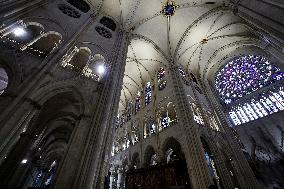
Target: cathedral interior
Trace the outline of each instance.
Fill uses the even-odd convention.
[[[284,189],[284,0],[75,0],[0,0],[0,189],[170,189]]]

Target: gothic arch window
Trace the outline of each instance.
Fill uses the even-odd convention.
[[[26,50],[34,54],[38,54],[39,56],[44,57],[51,53],[53,50],[57,48],[62,41],[62,36],[58,32],[50,31],[48,32],[43,34],[38,38],[26,45],[26,46],[30,48],[26,48]]]
[[[71,7],[67,5],[63,4],[58,4],[58,7],[61,12],[66,15],[73,18],[80,18],[81,16],[81,15],[78,11]]]
[[[4,93],[8,85],[8,75],[5,69],[1,67],[0,68],[0,95]]]
[[[177,122],[177,118],[176,114],[175,105],[171,102],[169,102],[166,107],[167,108],[162,107],[160,110],[160,126],[159,130],[162,130],[168,127],[173,125]]]
[[[199,124],[204,125],[204,121],[200,108],[194,103],[192,103],[191,106],[192,108],[194,121]]]
[[[144,126],[144,138],[146,138],[155,134],[157,130],[155,121],[153,119],[149,118],[150,119],[146,119]]]
[[[139,111],[141,107],[141,94],[139,91],[136,96],[135,103],[135,113],[139,112]]]
[[[157,74],[158,90],[160,90],[160,91],[164,89],[166,87],[167,83],[166,79],[165,81],[164,79],[166,75],[166,72],[164,68],[162,67],[160,67]]]
[[[151,104],[150,103],[152,99],[152,91],[151,82],[147,82],[146,84],[145,91],[145,105]]]
[[[140,137],[139,128],[137,125],[133,124],[131,127],[131,137],[132,143],[133,145],[140,141]]]
[[[75,46],[71,51],[64,56],[62,61],[61,64],[62,67],[65,67],[76,72],[80,73],[86,77],[90,78],[97,81],[101,80],[106,70],[105,71],[106,67],[105,59],[102,55],[98,54],[92,55],[92,51],[87,47],[81,47],[79,48]]]
[[[283,84],[281,87],[281,82],[283,82],[284,76],[283,72],[266,58],[258,55],[244,55],[244,56],[236,58],[228,63],[220,69],[216,76],[215,82],[215,86],[218,92],[221,101],[226,108],[229,116],[235,126],[252,121],[283,110],[284,110],[284,97]]]
[[[101,80],[106,71],[107,67],[105,58],[102,55],[98,54],[94,54],[96,55],[91,55],[91,56],[83,72],[85,76],[91,78],[95,80]]]
[[[90,8],[89,4],[82,0],[68,0],[67,2],[81,11],[85,13],[87,13],[90,9]]]
[[[79,72],[83,71],[84,67],[87,65],[91,55],[91,50],[89,48],[85,47],[81,47],[79,48],[75,47],[73,52],[71,52],[71,56],[66,59],[66,66],[68,66],[72,69]]]
[[[106,18],[105,16],[101,18],[100,21],[101,24],[110,29],[113,31],[115,31],[116,27],[116,23],[111,19],[107,17]]]
[[[164,68],[162,67],[160,67],[157,74],[157,79],[158,83],[163,80],[166,74],[166,72]]]
[[[21,20],[19,20],[19,21],[15,23],[8,27],[4,33],[2,35],[7,39],[12,41],[17,44],[18,47],[22,46],[27,44],[38,37],[43,33],[44,29],[44,27],[40,24],[35,22],[31,22],[25,23]]]

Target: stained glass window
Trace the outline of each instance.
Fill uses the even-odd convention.
[[[168,113],[166,113],[162,115],[160,119],[161,119],[160,122],[161,120],[161,125],[162,129],[168,127],[170,122],[169,123],[170,120],[168,119],[170,119],[167,114]]]
[[[264,117],[268,115],[270,115],[280,111],[284,110],[284,87],[280,87],[278,91],[276,92],[269,91],[259,96],[259,98],[253,99],[245,103],[234,106],[233,106],[229,112],[229,115],[234,125],[238,125]]]
[[[162,67],[161,67],[158,72],[157,77],[158,82],[160,82],[165,76],[166,72],[164,68]]]
[[[136,97],[135,106],[135,113],[136,113],[140,110],[141,104],[140,106],[141,102],[141,97],[140,92],[138,92]]]
[[[277,66],[273,65],[267,58],[261,56],[253,55],[246,55],[235,59],[231,61],[222,68],[217,74],[215,84],[216,88],[219,93],[220,97],[225,104],[228,104],[256,91],[261,88],[269,85],[275,82],[284,78],[284,75]]]
[[[156,125],[154,121],[152,120],[150,120],[145,123],[144,138],[145,138],[154,134],[155,132],[156,134]]]
[[[148,105],[151,101],[151,96],[152,98],[151,91],[151,82],[147,82],[146,84],[145,95],[145,105]]]
[[[167,83],[167,81],[163,81],[163,82],[159,84],[158,88],[160,91],[164,89],[166,87]]]

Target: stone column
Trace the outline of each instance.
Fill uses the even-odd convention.
[[[170,74],[172,78],[174,89],[174,91],[177,103],[177,115],[179,122],[182,127],[181,129],[183,133],[183,137],[185,142],[184,147],[186,160],[188,168],[188,171],[190,178],[193,189],[207,189],[210,184],[212,183],[206,163],[204,159],[204,153],[200,137],[197,130],[197,126],[193,120],[193,115],[189,112],[192,112],[186,96],[182,79],[179,72],[178,67],[175,62],[171,60],[169,64],[169,68]]]
[[[37,105],[31,101],[26,100],[19,109],[15,110],[15,112],[14,116],[10,117],[7,122],[2,124],[0,131],[0,164],[1,164],[4,157],[8,155],[14,145],[18,140],[20,137],[21,133],[24,133],[29,125],[31,120],[35,115],[40,107],[41,106]]]
[[[82,163],[81,157],[84,152],[84,147],[86,143],[87,137],[90,130],[90,128],[91,116],[83,115],[82,116],[78,118],[76,125],[69,140],[68,144],[69,144],[64,157],[62,163],[58,169],[56,175],[55,182],[54,180],[53,188],[72,188],[76,179],[77,174],[79,168]]]
[[[27,133],[22,133],[20,138],[19,140],[13,149],[0,167],[0,178],[1,176],[0,188],[14,188],[18,187],[21,182],[21,178],[28,168],[28,164],[29,165],[31,160],[30,157],[30,149],[32,145],[35,140],[35,136],[30,132],[25,132]],[[28,161],[25,163],[21,163],[24,158]]]
[[[111,140],[111,135],[113,127],[113,120],[116,116],[115,112],[117,111],[117,106],[121,89],[124,70],[125,65],[126,61],[127,47],[128,45],[126,32],[122,31],[118,31],[117,38],[114,47],[112,56],[109,60],[110,67],[107,74],[102,82],[103,82],[100,99],[99,99],[96,111],[94,116],[91,122],[91,129],[88,136],[85,149],[83,156],[81,160],[82,164],[77,176],[76,182],[73,186],[73,188],[94,188],[98,187],[101,183],[103,176],[103,171],[104,167],[103,165],[104,159],[106,155],[109,142]]]
[[[223,112],[220,104],[218,103],[216,98],[211,90],[211,86],[207,83],[205,88],[207,89],[206,94],[207,101],[211,104],[211,108],[214,109],[218,116],[220,121],[220,125],[221,131],[225,133],[224,137],[227,143],[230,147],[232,156],[232,163],[235,164],[235,169],[239,183],[241,188],[257,188],[257,189],[261,188],[258,182],[255,177],[253,172],[249,165],[234,136],[229,126],[228,125],[227,119]]]

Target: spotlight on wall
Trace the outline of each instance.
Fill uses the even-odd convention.
[[[100,74],[104,74],[105,72],[105,66],[103,65],[99,65],[97,68],[98,73]]]
[[[14,35],[18,37],[22,36],[27,32],[23,29],[25,28],[20,27],[16,27],[13,31]]]
[[[26,164],[28,160],[27,159],[23,159],[21,162],[22,164]]]

